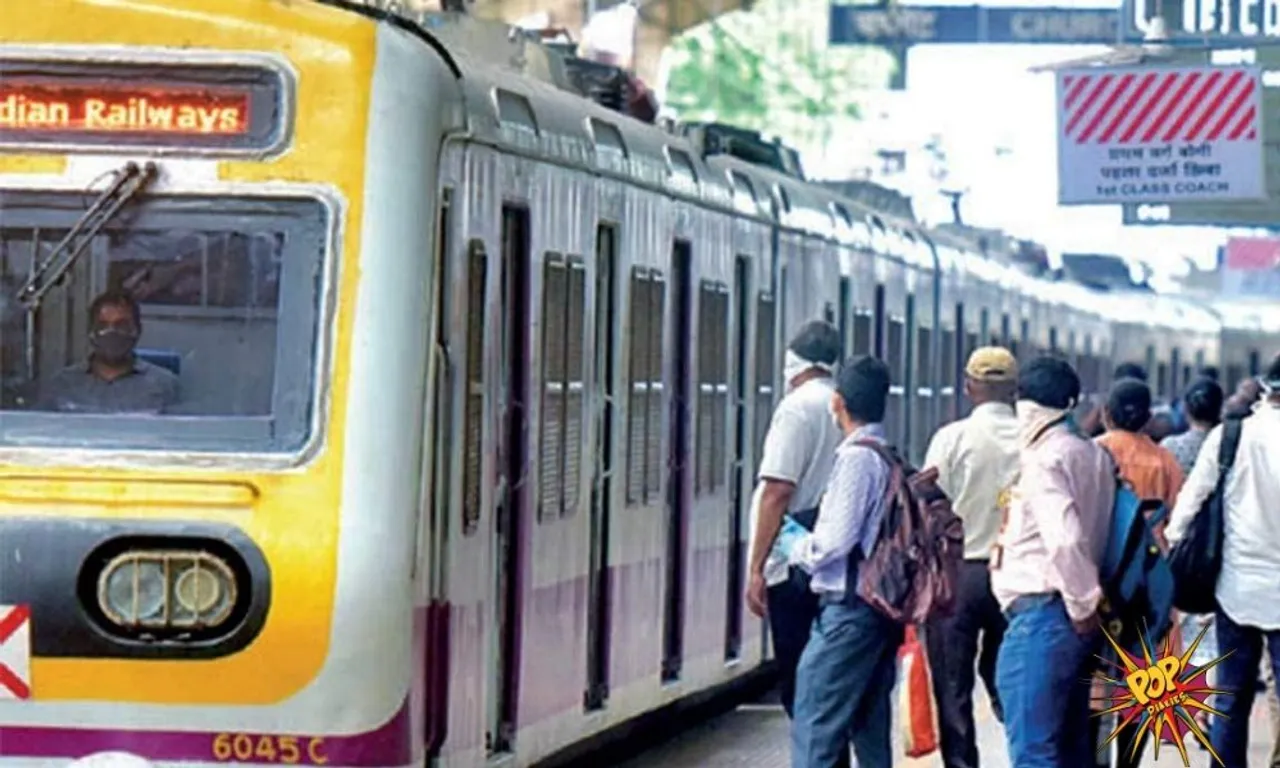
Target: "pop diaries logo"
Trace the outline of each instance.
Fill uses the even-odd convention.
[[[1185,768],[1191,768],[1186,746],[1191,736],[1198,740],[1220,766],[1225,764],[1210,744],[1208,735],[1197,720],[1196,714],[1201,712],[1218,717],[1226,716],[1209,705],[1209,697],[1231,692],[1210,688],[1206,673],[1232,653],[1227,653],[1200,667],[1193,666],[1189,661],[1205,634],[1207,627],[1196,638],[1180,657],[1174,654],[1172,636],[1166,641],[1163,654],[1156,660],[1145,639],[1141,640],[1142,659],[1126,652],[1104,628],[1104,633],[1119,661],[1106,660],[1123,678],[1109,678],[1106,671],[1098,671],[1097,676],[1107,687],[1105,702],[1108,707],[1094,716],[1119,713],[1119,723],[1102,746],[1107,746],[1129,728],[1133,728],[1132,742],[1125,746],[1135,758],[1147,733],[1154,735],[1154,757],[1158,757],[1161,742],[1176,745]]]

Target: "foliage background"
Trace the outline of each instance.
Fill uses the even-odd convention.
[[[889,52],[869,47],[828,47],[829,0],[758,0],[750,11],[729,12],[672,40],[663,60],[664,82],[660,91],[665,113],[683,121],[717,121],[759,131],[767,137],[777,136],[801,152],[809,173],[825,168],[839,174],[838,168],[849,164],[860,120],[869,112],[869,92],[886,88],[896,66]]]

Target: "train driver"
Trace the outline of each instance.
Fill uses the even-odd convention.
[[[107,291],[95,298],[90,307],[90,354],[86,361],[75,363],[52,376],[43,394],[41,409],[65,412],[160,414],[177,402],[179,393],[178,377],[168,370],[140,359],[134,353],[142,330],[140,307],[133,297],[122,291]]]

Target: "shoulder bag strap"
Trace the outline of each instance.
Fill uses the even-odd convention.
[[[1220,493],[1225,487],[1226,479],[1235,461],[1242,433],[1243,419],[1237,418],[1226,419],[1223,425],[1223,436],[1219,448],[1219,470],[1217,482],[1217,489]]]

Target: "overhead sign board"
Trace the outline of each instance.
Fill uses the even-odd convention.
[[[1181,67],[1101,67],[1064,70],[1057,72],[1059,200],[1062,204],[1106,204],[1265,199],[1261,102],[1261,70],[1256,67],[1185,66]]]
[[[1121,14],[1115,9],[1032,7],[936,6],[893,5],[887,6],[833,5],[830,12],[829,42],[834,45],[888,45],[1014,43],[1029,44],[1114,44],[1121,39]]]
[[[1280,238],[1230,238],[1226,244],[1221,287],[1223,295],[1243,297],[1262,297],[1269,298],[1280,297]]]
[[[1166,34],[1169,39],[1205,42],[1205,38],[1216,44],[1250,45],[1268,37],[1280,37],[1280,0],[1125,0],[1125,39],[1139,42],[1149,30],[1153,19],[1163,12],[1166,23]]]

